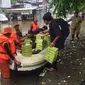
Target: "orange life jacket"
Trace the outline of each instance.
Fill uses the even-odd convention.
[[[16,37],[16,31],[14,31],[11,33],[11,37],[15,39],[16,39],[17,35]]]
[[[10,49],[14,57],[16,56],[16,47],[14,43],[14,39],[11,37],[9,39],[10,45]]]
[[[6,52],[4,48],[4,44],[7,43],[8,43],[8,46],[9,44],[8,37],[7,39],[4,35],[0,34],[0,58],[5,60],[9,60],[10,58]],[[11,46],[9,46],[9,47],[10,47]]]
[[[16,42],[20,43],[21,39],[21,38],[17,36],[16,31],[14,31],[13,33],[12,31],[11,37],[15,39],[13,40],[16,40]]]
[[[11,51],[13,56],[15,57],[16,55],[16,50],[13,38],[10,37],[10,38],[5,37],[3,34],[0,34],[0,58],[4,59],[5,60],[9,60],[10,58],[6,52],[4,48],[4,44],[7,43],[8,43],[10,50]]]
[[[37,23],[36,25],[33,21],[32,24],[32,31],[34,31],[39,27]]]
[[[21,45],[22,43],[21,38],[16,35],[16,31],[13,31],[11,35],[11,38],[15,41]],[[19,45],[18,47],[16,44],[15,49],[19,49]]]

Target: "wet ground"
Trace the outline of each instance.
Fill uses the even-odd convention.
[[[51,72],[47,72],[45,76],[43,77],[39,77],[39,73],[43,70],[39,69],[38,70],[31,72],[24,72],[15,74],[15,78],[13,78],[17,81],[16,84],[13,85],[85,85],[85,80],[84,82],[85,78],[85,41],[84,36],[80,37],[82,38],[81,40],[77,40],[73,43],[71,42],[67,42],[67,44],[64,52],[62,57],[61,57],[59,62],[58,63],[58,71]]]
[[[53,72],[47,72],[45,76],[43,77],[39,77],[39,75],[42,70],[43,69],[39,69],[35,71],[29,72],[12,72],[12,76],[11,80],[15,80],[15,84],[12,85],[85,85],[85,80],[84,82],[85,78],[85,33],[84,35],[85,31],[85,30],[81,30],[80,40],[77,40],[76,38],[75,42],[71,42],[69,38],[67,40],[65,45],[65,49],[62,56],[59,61],[57,67],[58,65],[58,70]]]

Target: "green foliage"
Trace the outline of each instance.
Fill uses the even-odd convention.
[[[52,0],[50,4],[50,8],[53,8],[51,7],[55,6],[53,14],[55,14],[57,11],[57,16],[62,16],[66,17],[66,14],[69,13],[76,11],[84,11],[85,9],[85,0]]]
[[[49,0],[46,0],[47,3],[49,3]]]
[[[11,0],[12,3],[15,3],[19,0]]]

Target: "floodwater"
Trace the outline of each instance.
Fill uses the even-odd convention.
[[[31,26],[31,22],[33,21],[28,20],[26,21],[11,21],[7,23],[0,24],[0,32],[4,32],[3,31],[6,26],[9,26],[13,28],[14,30],[13,25],[17,23],[20,25],[20,29],[24,35],[25,34],[26,34],[30,28]],[[44,25],[43,20],[39,21],[38,20],[38,24],[40,28]]]
[[[1,32],[3,32],[3,29],[7,26],[9,26],[13,28],[14,30],[13,25],[13,24],[17,23],[20,24],[20,29],[23,33],[23,31],[27,31],[30,27],[31,23],[31,21],[14,21],[12,22],[11,20],[10,22],[1,24]]]

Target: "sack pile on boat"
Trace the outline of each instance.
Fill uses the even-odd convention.
[[[32,55],[32,49],[31,40],[30,39],[26,39],[25,42],[25,44],[23,44],[21,49],[22,51],[22,55],[27,57],[31,57]]]

